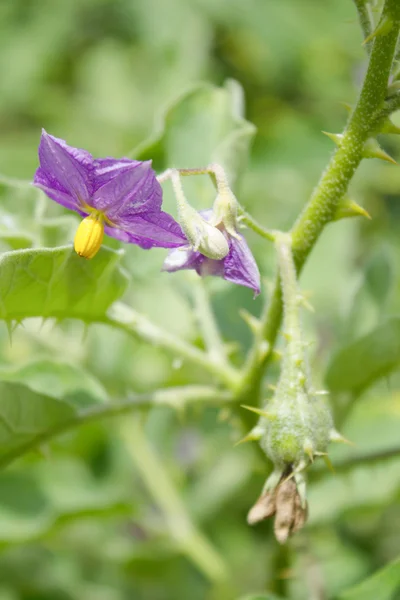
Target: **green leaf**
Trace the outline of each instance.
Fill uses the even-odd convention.
[[[347,514],[352,510],[360,512],[364,508],[375,508],[385,506],[395,501],[399,490],[398,474],[400,465],[399,457],[383,460],[376,464],[354,466],[350,471],[342,473],[338,472],[333,475],[329,473],[320,480],[310,484],[308,496],[310,510],[309,515],[309,525],[337,522],[340,517]],[[335,469],[335,460],[333,464]]]
[[[395,600],[400,592],[400,558],[398,558],[361,583],[351,588],[340,595],[338,600]]]
[[[369,292],[374,299],[378,306],[383,306],[391,290],[393,279],[393,269],[390,256],[385,252],[381,250],[373,255],[366,268],[365,275],[365,280],[366,286]]]
[[[104,248],[90,261],[80,258],[70,247],[66,247],[22,250],[5,253],[0,257],[0,318],[10,321],[14,320],[19,321],[31,317],[77,318],[88,322],[102,319],[110,305],[124,293],[127,282],[126,276],[118,266],[122,253]]]
[[[34,439],[38,439],[49,430],[55,430],[63,424],[74,419],[77,414],[75,408],[65,401],[42,394],[38,394],[27,387],[19,384],[13,383],[0,382],[0,464],[3,457],[10,452],[30,444]]]
[[[0,368],[0,381],[18,382],[25,385],[37,393],[48,394],[60,399],[74,399],[74,407],[78,404],[82,406],[80,399],[85,399],[84,405],[93,404],[93,402],[104,402],[107,397],[106,391],[100,383],[95,378],[82,368],[68,363],[55,360],[50,360],[42,359],[17,367]],[[79,394],[79,392],[84,392],[84,394]]]
[[[331,444],[329,451],[331,461],[335,470],[334,476],[326,470],[322,462],[317,463],[310,474],[311,482],[309,491],[310,513],[310,524],[336,521],[342,515],[346,516],[352,510],[372,509],[385,506],[393,502],[400,488],[400,483],[397,474],[400,462],[399,447],[400,412],[400,394],[396,393],[384,396],[381,390],[375,391],[369,396],[358,399],[341,430],[344,436],[353,442],[354,446],[343,444]],[[315,473],[322,477],[316,481],[312,479]]]
[[[184,168],[205,166],[212,162],[221,163],[226,169],[232,185],[246,167],[250,143],[255,133],[255,127],[243,118],[243,105],[242,90],[237,82],[230,80],[221,88],[209,85],[197,86],[182,95],[164,111],[159,129],[152,138],[138,147],[134,153],[136,158],[142,160],[153,158],[155,169],[162,170],[172,166]]]
[[[359,393],[368,386],[378,379],[390,374],[398,365],[400,361],[400,318],[391,318],[368,334],[339,350],[333,358],[328,368],[326,376],[326,384],[332,392],[348,392]]]
[[[29,470],[25,468],[19,471],[5,471],[0,474],[0,546],[32,543],[43,536],[47,537],[77,520],[100,519],[126,514],[131,514],[134,503],[127,488],[113,480],[98,482],[90,473],[85,464],[71,460],[57,460],[53,458],[52,462],[29,464]]]

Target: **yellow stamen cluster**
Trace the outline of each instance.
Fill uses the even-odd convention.
[[[96,255],[100,248],[103,240],[104,232],[104,219],[102,213],[92,213],[81,222],[77,230],[74,241],[74,248],[78,255],[87,259],[91,259]]]

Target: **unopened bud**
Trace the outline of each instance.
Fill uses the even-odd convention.
[[[177,201],[179,220],[181,227],[193,250],[199,252],[210,259],[220,260],[226,257],[229,252],[229,245],[223,233],[204,218],[187,202],[182,187],[178,171],[172,171],[170,176]]]
[[[229,252],[229,244],[223,233],[218,229],[209,223],[198,213],[194,209],[180,214],[180,224],[184,232],[194,251],[198,251],[205,256],[211,259],[220,260],[226,257]]]
[[[238,204],[236,198],[230,189],[228,187],[218,194],[213,206],[212,223],[216,226],[222,224],[229,235],[238,239],[240,239],[238,232],[237,234],[238,224],[238,212],[237,208]]]
[[[218,194],[213,206],[213,213],[211,219],[211,223],[216,226],[223,225],[228,234],[233,237],[240,239],[238,232],[238,202],[229,185],[226,174],[222,166],[217,164],[213,164],[208,167],[215,179]]]

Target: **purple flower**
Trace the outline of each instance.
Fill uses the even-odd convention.
[[[226,229],[222,227],[222,231],[227,239],[229,247],[229,251],[225,258],[218,260],[212,259],[205,256],[199,252],[188,247],[187,243],[178,248],[171,250],[168,254],[163,266],[163,271],[173,272],[185,269],[194,269],[201,276],[219,276],[230,282],[248,287],[254,290],[256,296],[260,293],[260,275],[258,267],[245,239],[241,234],[237,233],[234,236],[227,233]],[[201,214],[208,222],[212,215],[212,210],[202,211]]]
[[[124,242],[133,243],[145,249],[156,247],[174,248],[183,245],[185,238],[180,227],[171,216],[161,210],[162,198],[162,190],[151,167],[151,161],[142,162],[123,158],[119,159],[107,158],[94,159],[92,155],[86,151],[68,146],[64,141],[48,134],[43,130],[39,147],[40,166],[35,173],[34,185],[40,188],[53,200],[65,207],[75,211],[85,218],[78,229],[75,239],[75,250],[81,255],[90,258],[95,255],[101,245],[104,233]]]

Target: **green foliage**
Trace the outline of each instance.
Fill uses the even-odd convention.
[[[400,359],[400,320],[396,318],[391,318],[370,333],[342,348],[334,356],[329,366],[326,377],[326,383],[332,392],[341,392],[346,391],[358,393],[378,379],[388,375],[398,366]]]
[[[50,430],[55,430],[61,425],[73,419],[76,413],[73,407],[67,402],[41,394],[37,394],[28,388],[20,384],[0,383],[0,419],[1,423],[0,434],[1,453],[0,460],[9,453],[16,451],[18,456],[19,449],[29,445],[35,438],[39,438]]]
[[[37,249],[17,251],[3,254],[0,259],[0,318],[10,321],[20,321],[28,317],[77,318],[87,321],[94,321],[103,319],[110,304],[122,295],[126,287],[126,277],[117,267],[121,254],[103,248],[95,261],[85,261],[80,259],[70,246],[52,249]]]
[[[9,326],[0,328],[0,466],[9,466],[0,473],[0,600],[275,600],[309,600],[321,582],[321,598],[394,600],[399,592],[399,384],[400,290],[398,283],[400,170],[374,160],[360,166],[349,194],[373,219],[342,219],[326,228],[304,269],[299,287],[311,292],[315,315],[303,315],[304,339],[317,339],[309,350],[313,383],[326,379],[342,433],[356,445],[329,448],[336,475],[327,471],[319,458],[308,475],[309,524],[288,547],[278,548],[268,522],[249,528],[245,516],[259,494],[270,468],[251,444],[233,446],[242,434],[241,415],[222,388],[232,375],[209,356],[193,299],[196,279],[159,272],[165,253],[160,249],[149,252],[108,239],[95,259],[84,262],[70,247],[79,218],[51,201],[29,184],[36,166],[40,127],[98,156],[128,156],[152,160],[155,168],[203,166],[213,161],[224,163],[241,204],[267,228],[288,230],[302,209],[331,153],[331,143],[320,130],[341,131],[346,115],[340,101],[354,105],[366,58],[352,0],[327,1],[225,0],[85,0],[29,2],[18,0],[0,5],[0,235],[0,317]],[[257,316],[270,294],[268,284],[255,302],[248,291],[211,278],[205,285],[233,365],[240,365],[252,336],[238,315],[241,308]],[[199,209],[210,207],[216,192],[207,175],[183,180],[188,199]],[[265,279],[272,279],[276,263],[272,246],[246,229],[245,233]],[[398,160],[399,141],[383,137],[382,146]],[[165,209],[176,215],[169,183],[164,184]],[[265,385],[277,383],[279,361],[272,364]],[[138,420],[128,416],[143,407]],[[129,309],[119,302],[123,294]]]
[[[375,600],[378,598],[381,600],[394,600],[400,591],[400,559],[397,559],[361,583],[346,591],[340,595],[339,600]]]

